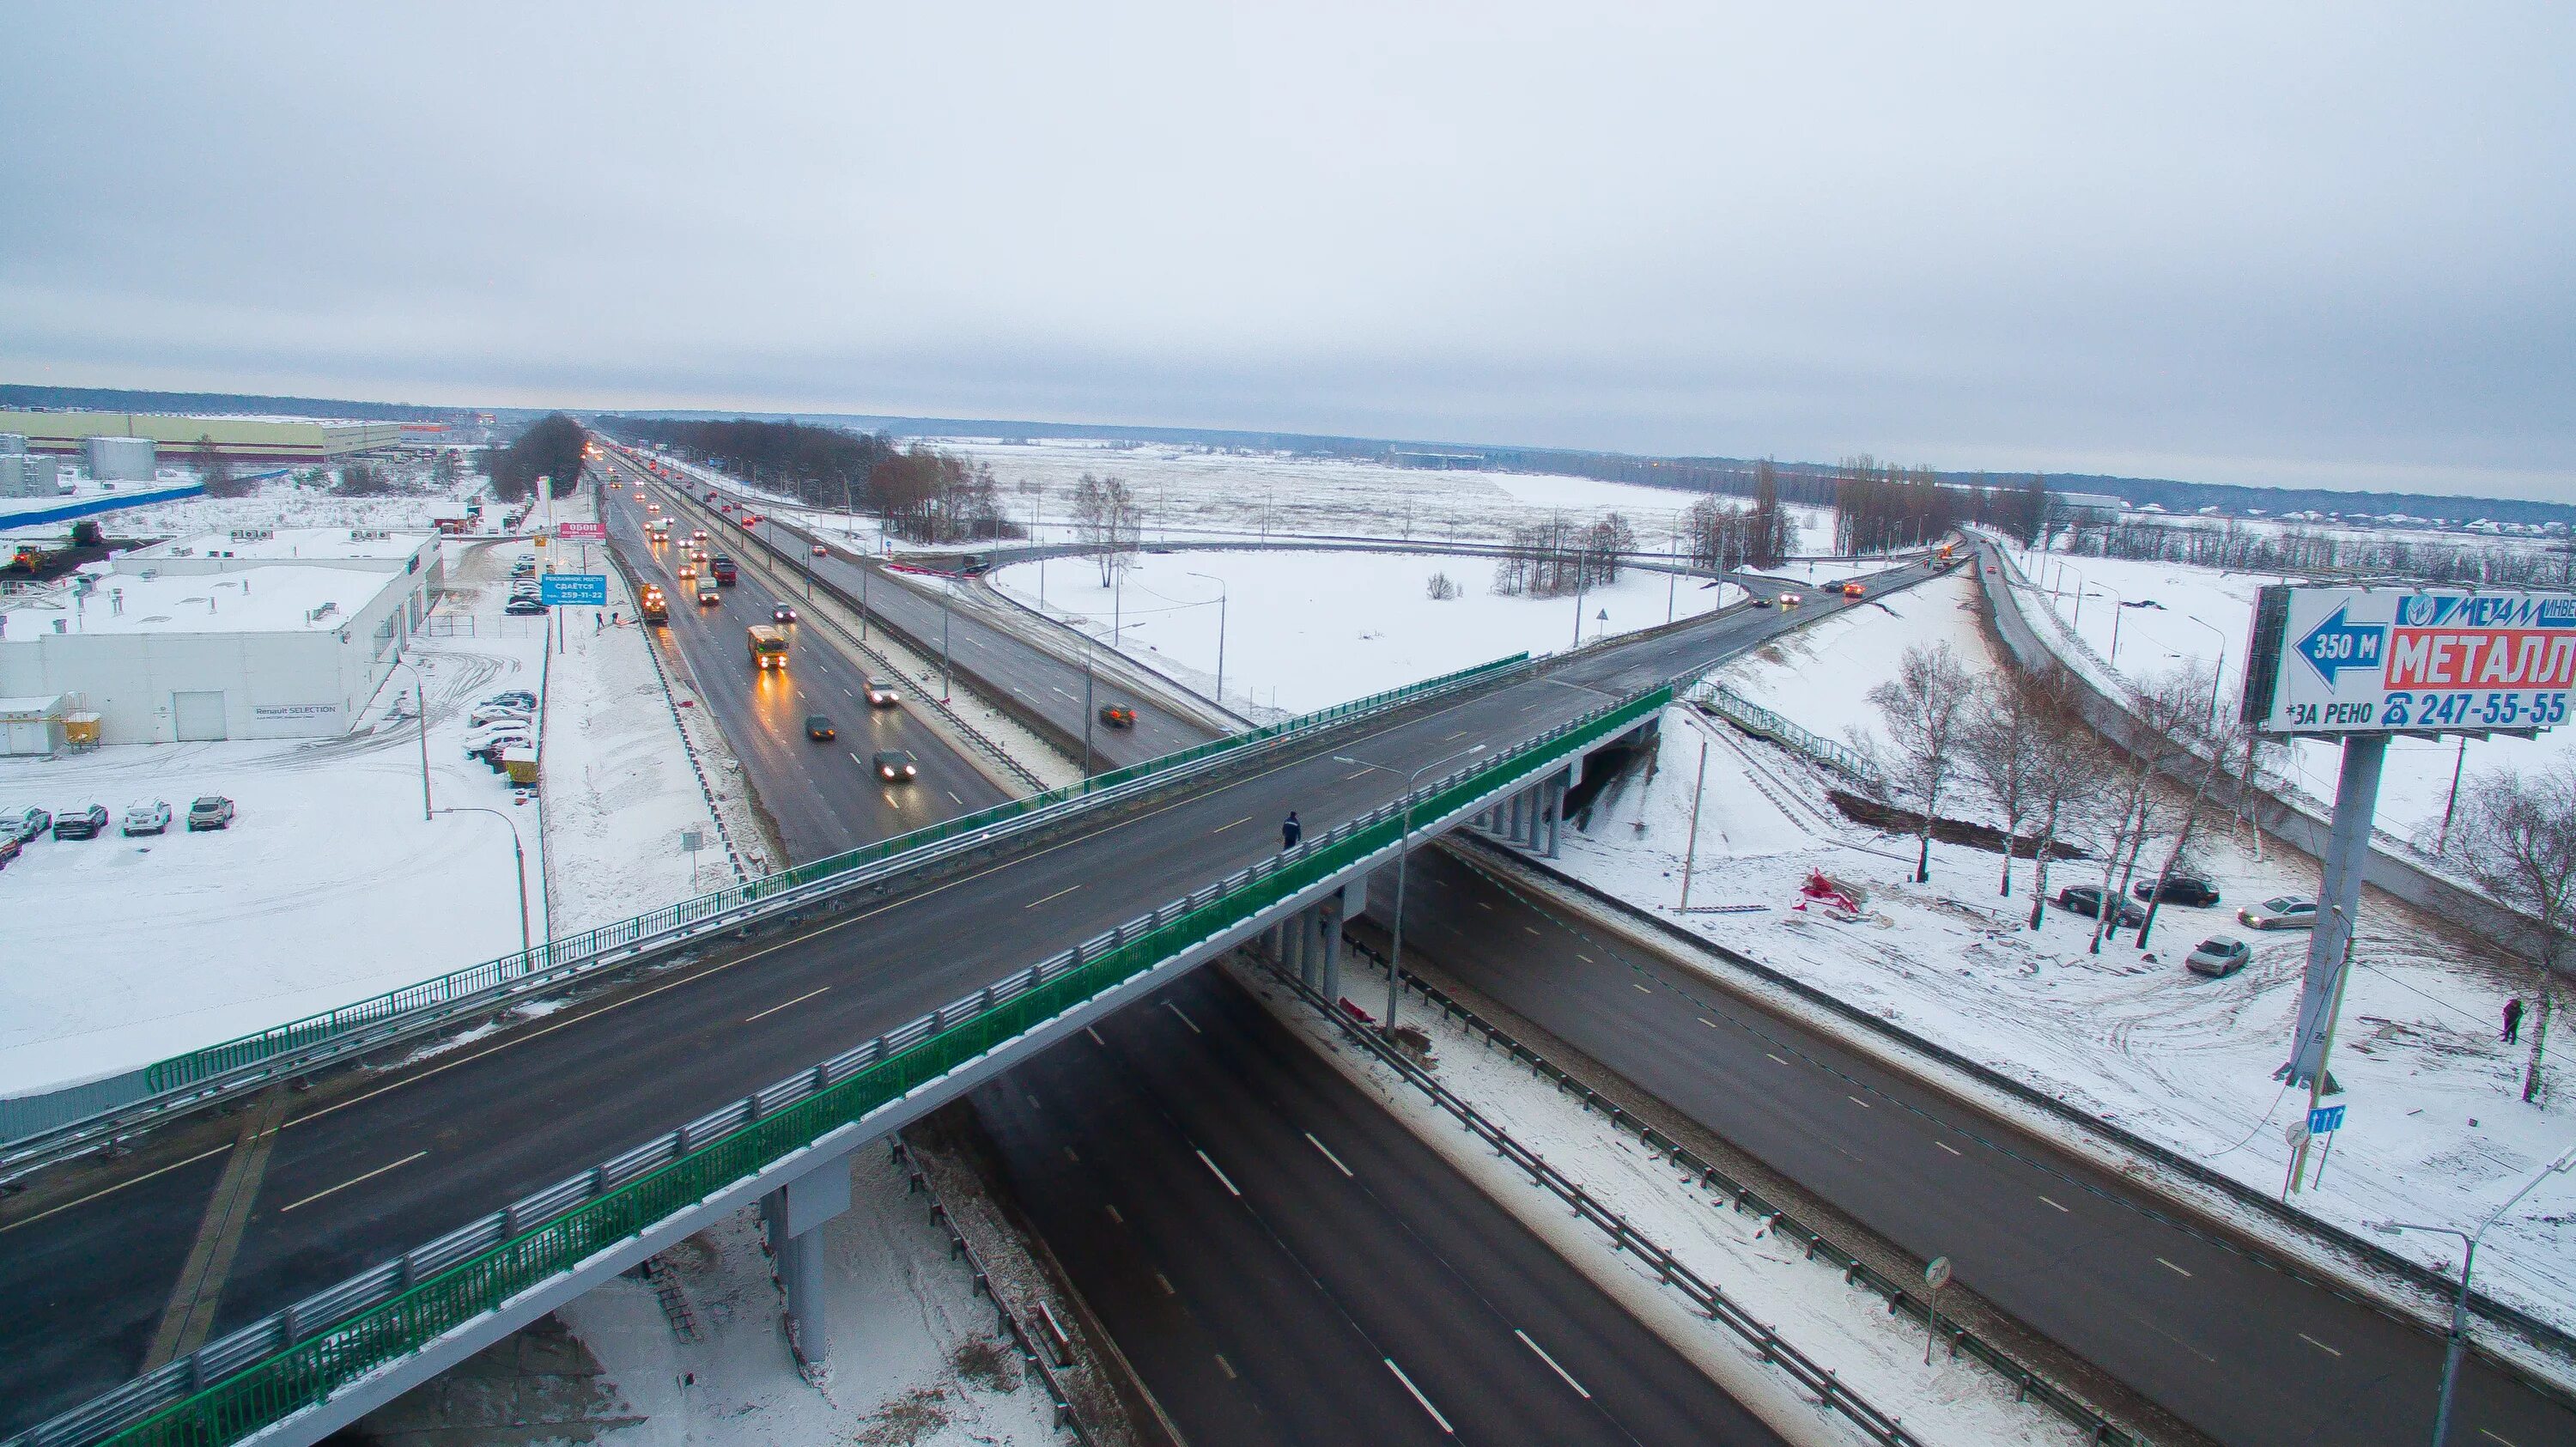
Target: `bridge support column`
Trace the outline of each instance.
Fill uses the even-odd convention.
[[[778,1276],[786,1291],[789,1340],[801,1362],[818,1367],[829,1355],[829,1325],[824,1292],[824,1256],[821,1226],[849,1209],[851,1198],[850,1158],[845,1154],[823,1163],[763,1197],[762,1208]]]
[[[1543,786],[1545,802],[1543,852],[1546,857],[1552,859],[1559,857],[1564,819],[1564,808],[1569,786],[1566,778],[1559,776],[1550,778]]]
[[[1337,1003],[1341,997],[1339,974],[1343,950],[1343,928],[1347,921],[1364,914],[1368,906],[1367,881],[1364,877],[1348,885],[1325,902],[1326,918],[1325,946],[1318,990],[1328,1001]]]

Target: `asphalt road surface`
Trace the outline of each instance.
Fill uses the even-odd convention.
[[[246,1206],[220,1242],[228,1252],[210,1330],[216,1336],[660,1133],[1271,854],[1290,808],[1316,832],[1396,798],[1402,770],[1457,754],[1473,743],[1522,740],[1639,687],[1760,642],[1787,625],[1778,611],[1739,610],[1653,636],[1600,646],[1503,685],[1362,721],[1267,759],[1257,771],[1203,782],[1147,809],[1006,849],[973,874],[946,878],[794,939],[671,969],[400,1069],[332,1075],[289,1101],[263,1168],[238,1185]],[[126,1158],[68,1164],[0,1203],[0,1431],[28,1425],[126,1379],[143,1359],[234,1142],[235,1119],[217,1117],[147,1135]],[[1355,769],[1336,753],[1383,766]]]
[[[763,535],[776,537],[778,551],[840,587],[854,599],[864,596],[868,608],[929,649],[935,663],[944,623],[953,667],[982,681],[989,696],[1007,694],[1078,739],[1084,732],[1085,675],[1080,663],[1064,661],[977,617],[971,608],[944,609],[930,587],[860,560],[836,533],[811,533],[765,516],[773,502],[716,489],[722,495],[763,514]],[[1202,742],[1212,735],[1205,728],[1168,712],[1152,700],[1093,681],[1093,709],[1115,703],[1133,707],[1138,717],[1132,729],[1113,729],[1093,724],[1091,735],[1099,769],[1146,761]],[[640,469],[610,453],[627,475],[640,475]],[[810,548],[819,540],[832,551],[817,559]],[[702,499],[707,489],[700,486],[688,495]],[[676,489],[688,486],[685,480],[665,484]]]
[[[1352,1444],[1772,1444],[1779,1438],[1294,1036],[1221,971],[1201,970],[977,1092],[974,1103],[1005,1157],[1016,1192],[1067,1271],[1187,1441],[1229,1447]]]
[[[683,584],[677,570],[689,558],[691,522],[675,521],[671,543],[648,543],[642,502],[631,488],[601,491],[601,507],[614,543],[643,580],[660,582],[668,599],[669,627],[655,630],[657,646],[680,656],[702,706],[710,709],[783,837],[792,862],[803,862],[907,832],[1008,798],[912,712],[912,702],[873,708],[864,700],[865,665],[836,645],[825,624],[793,624],[789,663],[784,669],[758,670],[748,651],[748,627],[771,622],[778,603],[801,609],[802,597],[777,595],[746,567],[713,606],[697,603],[695,579]],[[920,776],[907,783],[888,783],[873,768],[875,754],[892,750],[910,751],[919,761]],[[708,529],[707,551],[740,556],[744,540]],[[811,714],[829,718],[837,735],[827,742],[809,738],[806,720]]]
[[[2443,1346],[2425,1333],[2169,1222],[2148,1195],[2035,1137],[2001,1127],[1783,1017],[1750,1006],[1653,957],[1561,917],[1437,850],[1416,853],[1408,886],[1406,947],[1523,1015],[1917,1255],[1949,1255],[1962,1283],[2220,1441],[2263,1447],[2417,1447],[2429,1437]],[[2486,1447],[2576,1443],[2576,1414],[2472,1358],[2464,1365],[2450,1440]]]

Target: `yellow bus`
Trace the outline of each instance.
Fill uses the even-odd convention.
[[[750,653],[757,669],[786,668],[789,648],[789,637],[785,629],[768,625],[753,625],[748,631]]]

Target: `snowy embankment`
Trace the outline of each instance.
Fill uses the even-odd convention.
[[[2224,696],[2233,697],[2241,686],[2256,594],[2264,585],[2297,580],[2175,564],[2127,561],[2015,549],[2011,554],[2030,584],[2017,590],[2043,639],[2054,646],[2065,640],[2043,625],[2049,614],[2090,650],[2091,658],[2067,649],[2067,661],[2099,679],[2106,675],[2131,686],[2173,671],[2204,679],[2224,665]],[[2438,832],[2457,764],[2465,792],[2482,775],[2504,768],[2531,769],[2576,753],[2576,729],[2563,728],[2531,740],[2501,737],[2462,742],[2403,737],[2392,740],[2378,804],[2378,827],[2403,839],[2430,844]],[[2339,746],[2328,742],[2301,741],[2266,759],[2295,790],[2322,808],[2331,807],[2339,769]]]
[[[1087,558],[1020,564],[996,572],[996,587],[1075,626],[1202,693],[1213,695],[1222,621],[1226,699],[1296,713],[1418,681],[1513,653],[1562,651],[1574,646],[1578,599],[1500,596],[1489,591],[1494,565],[1490,558],[1389,553],[1219,550],[1144,554],[1113,588],[1101,586],[1101,569]],[[1578,607],[1584,643],[1665,622],[1713,610],[1744,596],[1737,586],[1629,568],[1614,585],[1587,590]],[[1456,583],[1458,597],[1435,600],[1426,585],[1437,574]]]
[[[1931,884],[1911,884],[1912,845],[1849,823],[1825,797],[1827,779],[1796,757],[1686,709],[1669,712],[1653,772],[1624,776],[1568,835],[1561,867],[1578,878],[2268,1194],[2279,1193],[2288,1164],[2282,1129],[2306,1104],[2272,1079],[2291,1037],[2308,937],[2238,928],[2235,905],[2317,888],[2312,860],[2267,854],[2222,827],[2200,834],[2193,862],[2223,891],[2223,907],[2164,911],[2148,952],[2123,942],[2089,954],[2092,920],[2052,910],[2040,932],[2026,930],[2030,863],[2018,861],[2013,897],[1999,898],[2000,855],[1935,843]],[[2528,977],[2485,942],[2374,894],[2366,903],[2335,1061],[2351,1114],[2319,1187],[2296,1198],[2303,1209],[2352,1231],[2367,1219],[2466,1222],[2576,1137],[2576,1098],[2537,1108],[2519,1101],[2520,1050],[2497,1041],[2500,1008]],[[1967,577],[1957,575],[1826,620],[1722,669],[1720,680],[1826,738],[1878,727],[1865,696],[1909,643],[1948,643],[1976,671],[2003,666],[1982,638]],[[2576,1326],[2576,1200],[2562,1190],[2491,1234],[2478,1271],[2481,1288],[2561,1325]],[[1865,888],[1866,915],[1852,924],[1793,909],[1798,883],[1817,868]],[[2241,973],[2214,981],[2185,972],[2181,955],[2211,933],[2248,939],[2254,959]],[[1691,906],[1749,906],[1746,911],[1675,915],[1702,742],[1709,762]],[[2437,1238],[2386,1238],[2436,1269],[2457,1269]],[[2100,882],[2098,861],[2057,865],[2051,885]],[[1963,791],[1943,813],[1977,818],[1983,810]]]

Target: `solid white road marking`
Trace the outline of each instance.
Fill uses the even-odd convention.
[[[1174,1003],[1170,1001],[1164,1001],[1164,1007],[1169,1010],[1196,1034],[1203,1033],[1187,1015]]]
[[[1040,899],[1029,902],[1023,906],[1024,910],[1033,908],[1076,891],[1084,886],[1077,884],[1051,894]]]
[[[1353,1177],[1354,1173],[1310,1132],[1306,1132],[1305,1137],[1320,1152],[1346,1177]]]
[[[402,1159],[377,1168],[279,1208],[281,1213],[288,1212],[423,1158],[429,1153],[425,1149]]]
[[[763,1010],[745,1018],[744,1023],[750,1023],[793,1005],[813,998],[828,991],[831,987],[827,985]]]
[[[1434,1421],[1445,1435],[1455,1436],[1454,1428],[1395,1362],[1391,1357],[1385,1357],[1385,1363],[1412,1397]]]
[[[1194,1152],[1230,1193],[1239,1198],[1242,1194],[1226,1175],[1207,1155],[1204,1150],[1194,1148]]]
[[[2162,1265],[2188,1278],[2194,1274],[2186,1269],[2160,1256],[2155,1259]]]
[[[1552,1357],[1522,1330],[1515,1327],[1515,1335],[1581,1397],[1588,1401],[1593,1395],[1585,1388]]]

